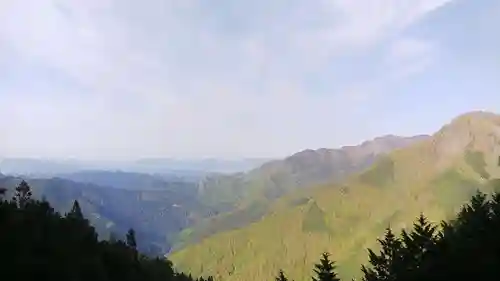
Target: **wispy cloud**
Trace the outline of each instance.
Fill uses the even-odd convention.
[[[387,59],[387,64],[397,78],[401,78],[424,71],[432,62],[438,51],[438,48],[435,43],[414,38],[409,38],[401,37],[392,43],[389,48]]]
[[[195,0],[177,1],[88,0],[84,1],[9,0],[2,2],[0,9],[0,62],[5,69],[21,64],[16,83],[13,77],[0,82],[9,85],[9,95],[0,93],[1,109],[9,110],[17,123],[15,127],[5,120],[0,123],[7,131],[9,141],[3,144],[12,154],[34,152],[98,157],[133,156],[159,154],[186,155],[204,155],[283,154],[303,147],[323,144],[300,135],[313,135],[323,130],[311,126],[341,126],[320,120],[332,120],[345,114],[369,98],[374,81],[390,81],[421,70],[430,63],[435,47],[433,42],[404,35],[404,30],[423,19],[427,14],[449,2],[445,0],[375,0],[369,1],[337,0],[299,1],[220,1],[216,3]],[[29,87],[26,76],[29,70],[35,72],[33,84],[41,83],[40,73],[50,71],[58,73],[57,77],[45,78],[46,87]],[[319,74],[333,76],[319,88],[310,87],[308,82]],[[352,74],[348,82],[335,78],[347,67],[341,63],[351,64]],[[23,140],[34,129],[52,131],[34,140]],[[371,62],[392,69],[386,75],[372,69]],[[335,146],[335,136],[323,137]]]

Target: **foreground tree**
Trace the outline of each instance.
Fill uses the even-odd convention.
[[[377,239],[381,247],[380,254],[376,254],[372,249],[368,249],[370,267],[362,266],[362,271],[364,275],[362,280],[366,281],[389,280],[397,280],[398,273],[402,271],[401,264],[402,266],[402,243],[400,239],[394,235],[391,228],[389,226],[385,231],[384,239]]]
[[[29,201],[31,198],[32,194],[31,189],[26,181],[22,180],[15,190],[15,194],[13,200],[13,201],[17,203],[18,207],[22,209],[26,207],[26,205]]]
[[[387,230],[384,239],[379,240],[382,249],[378,255],[369,249],[370,257],[370,266],[362,266],[363,280],[372,281],[392,280],[397,281],[439,281],[465,279],[470,280],[496,280],[500,279],[500,222],[500,194],[494,194],[490,199],[483,193],[477,192],[468,203],[461,209],[456,219],[449,222],[442,222],[440,231],[426,219],[424,215],[419,216],[410,232],[402,231],[399,238],[394,235],[390,229]]]
[[[341,280],[337,277],[337,273],[335,272],[336,266],[335,268],[335,263],[329,259],[329,253],[324,252],[326,253],[323,253],[319,263],[314,266],[314,272],[316,276],[311,279],[314,281],[339,281]]]
[[[78,220],[83,220],[84,218],[83,214],[78,201],[76,200],[75,200],[72,207],[70,212],[69,212],[67,216]]]
[[[172,263],[167,260],[158,258],[152,259],[138,253],[136,249],[135,233],[130,230],[126,243],[120,240],[112,241],[98,240],[96,231],[83,216],[80,206],[76,200],[71,210],[66,216],[62,216],[51,207],[49,202],[32,200],[29,185],[24,181],[17,187],[14,199],[0,201],[0,255],[2,276],[8,276],[14,280],[25,281],[58,280],[101,281],[192,281],[197,280],[187,275],[176,272],[172,267]],[[213,280],[210,278],[201,280]]]

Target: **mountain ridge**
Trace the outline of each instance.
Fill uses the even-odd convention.
[[[367,167],[377,156],[391,151],[391,150],[405,147],[419,141],[427,139],[429,135],[420,135],[407,137],[391,135],[385,135],[363,142],[358,145],[340,147],[331,149],[327,148],[309,149],[303,150],[281,159],[277,159],[269,161],[249,171],[226,175],[210,175],[200,182],[200,193],[204,190],[211,191],[207,185],[211,179],[215,178],[217,182],[223,181],[227,179],[245,182],[251,181],[253,176],[258,178],[262,174],[273,176],[280,173],[302,173],[306,170],[310,170],[320,178],[319,182],[311,182],[310,180],[298,179],[291,186],[298,186],[316,184],[330,180],[331,178],[346,172],[339,168],[363,169]],[[228,192],[237,188],[233,182],[232,186],[228,188]],[[267,185],[264,189],[268,189]]]
[[[176,266],[194,272],[213,275],[224,281],[248,280],[272,278],[279,269],[284,269],[293,280],[308,278],[308,270],[312,265],[314,257],[325,251],[333,252],[345,279],[359,272],[359,265],[367,261],[363,248],[376,246],[373,242],[389,224],[397,228],[409,226],[420,212],[424,211],[434,221],[451,216],[478,189],[489,192],[492,187],[490,181],[500,177],[498,158],[500,150],[500,116],[495,114],[471,112],[454,118],[431,136],[405,148],[397,149],[378,159],[367,169],[352,175],[340,182],[333,182],[295,191],[279,199],[261,219],[238,229],[218,233],[173,253],[169,256]],[[304,232],[303,223],[307,221],[308,229],[328,229],[324,231]],[[319,208],[313,212],[308,212],[312,199]],[[308,217],[312,214],[326,214],[324,219]],[[197,261],[188,261],[187,256],[198,256]],[[234,267],[230,276],[226,270]]]
[[[226,175],[213,175],[199,183],[200,199],[208,206],[212,206],[217,212],[190,228],[183,230],[176,241],[174,249],[179,249],[221,231],[229,231],[257,221],[271,211],[270,205],[282,196],[299,189],[330,182],[340,182],[351,174],[366,169],[379,157],[393,150],[405,147],[426,139],[429,136],[421,135],[410,137],[402,137],[390,135],[378,137],[362,143],[358,146],[353,146],[335,149],[306,149],[279,160],[272,160],[248,172]]]

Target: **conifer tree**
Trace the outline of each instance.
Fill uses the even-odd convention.
[[[137,247],[136,239],[135,235],[135,231],[133,229],[129,229],[129,230],[126,235],[126,240],[127,246],[132,247],[130,248],[136,249]]]
[[[84,218],[83,214],[78,201],[76,200],[75,200],[71,209],[71,210],[68,215],[69,217],[74,218],[79,220],[83,220]]]
[[[384,239],[377,239],[382,249],[378,255],[372,250],[368,248],[369,256],[369,262],[371,265],[371,269],[363,265],[361,269],[364,275],[362,280],[366,281],[385,280],[396,280],[397,273],[402,271],[402,244],[399,238],[395,236],[390,227],[387,227]]]
[[[16,190],[13,200],[17,203],[18,207],[22,209],[25,208],[25,207],[27,203],[30,199],[32,195],[30,186],[28,184],[25,180],[22,180],[15,190]]]
[[[404,247],[402,247],[402,253],[404,261],[404,266],[407,271],[419,266],[422,262],[423,256],[429,252],[434,251],[436,247],[437,237],[437,227],[428,221],[428,219],[421,213],[413,225],[413,230],[409,233],[403,230],[401,236]]]
[[[288,281],[288,279],[285,275],[283,271],[284,270],[280,270],[278,275],[275,279],[275,281]]]
[[[341,280],[337,277],[337,273],[335,271],[335,263],[329,259],[329,253],[324,252],[326,253],[323,253],[319,263],[314,265],[314,272],[317,276],[312,278],[313,281],[339,281]]]

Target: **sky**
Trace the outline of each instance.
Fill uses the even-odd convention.
[[[459,114],[474,110],[500,111],[500,0],[260,0],[248,1],[214,0],[4,0],[0,2],[0,157],[40,157],[94,159],[133,159],[151,157],[197,158],[282,157],[307,148],[334,147],[354,144],[385,134],[410,135],[434,132]]]

